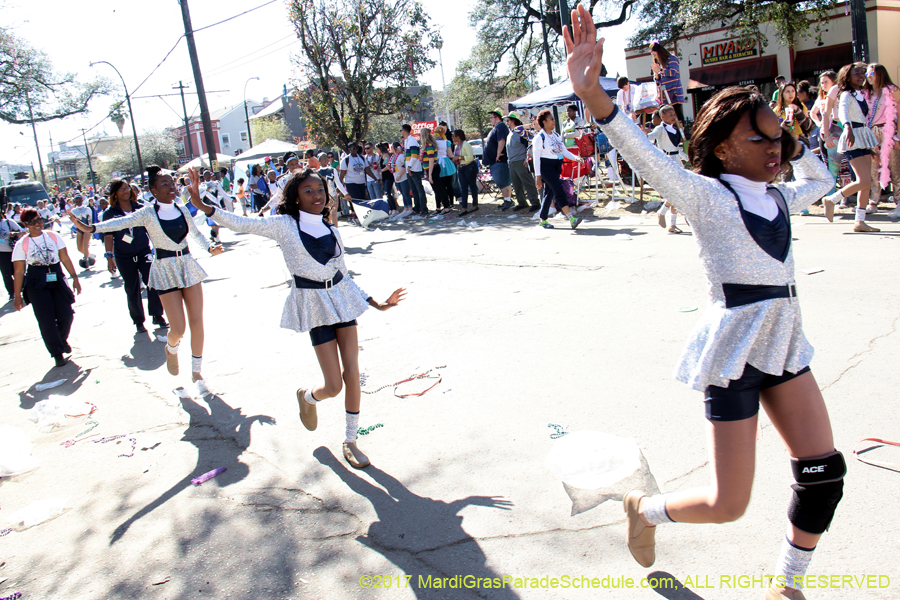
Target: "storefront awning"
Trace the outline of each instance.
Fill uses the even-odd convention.
[[[795,77],[799,75],[805,76],[810,75],[817,75],[822,72],[830,70],[838,71],[843,66],[853,62],[852,42],[833,46],[828,46],[797,52],[794,60],[793,73]]]
[[[703,68],[694,68],[689,70],[689,78],[688,91],[692,92],[738,85],[758,85],[774,80],[777,68],[776,55],[762,58],[735,62],[727,64]]]

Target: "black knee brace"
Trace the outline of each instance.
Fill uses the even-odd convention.
[[[821,534],[827,530],[833,518],[837,506],[843,495],[843,479],[846,473],[846,465],[842,453],[835,451],[824,456],[806,459],[792,459],[791,464],[796,484],[791,486],[794,492],[788,510],[789,521],[802,531],[813,534]]]

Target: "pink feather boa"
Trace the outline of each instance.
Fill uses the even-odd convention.
[[[879,173],[879,183],[882,188],[886,188],[891,180],[889,164],[890,164],[890,154],[897,148],[898,144],[893,138],[897,131],[897,105],[893,97],[893,89],[886,87],[882,91],[882,101],[885,102],[885,117],[886,121],[883,130],[883,140],[880,150],[880,159],[881,163]]]

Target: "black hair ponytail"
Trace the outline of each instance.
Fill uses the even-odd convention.
[[[148,180],[148,185],[151,189],[155,187],[156,181],[161,171],[161,167],[155,165],[147,166]]]

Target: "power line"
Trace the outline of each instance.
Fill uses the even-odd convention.
[[[299,42],[301,40],[297,39],[283,46],[272,51],[247,61],[220,71],[211,73],[206,76],[210,78],[219,76],[234,70],[248,65],[268,56],[282,51]]]
[[[210,69],[210,73],[215,73],[221,69],[230,65],[236,62],[240,61],[274,45],[278,44],[289,38],[294,37],[294,34],[290,34],[274,42],[268,44],[258,49],[243,56],[239,57],[221,65],[219,65]]]
[[[232,20],[239,17],[274,3],[279,0],[270,0],[270,1],[258,6],[254,8],[249,9],[237,15],[228,18],[213,24],[202,27],[198,29],[193,29],[190,33],[196,33],[204,30],[224,23]]]
[[[232,20],[274,3],[279,0],[271,0],[258,6],[218,22],[190,31],[193,33],[205,30]],[[175,50],[180,42],[188,34],[181,34],[176,41],[175,44],[165,56],[142,82],[137,87],[132,90],[132,94],[136,93],[150,78],[156,72]],[[92,131],[101,125],[108,117],[108,115],[102,118],[98,123],[85,131],[86,133]],[[77,135],[71,139],[65,142],[67,144],[77,139]],[[125,101],[121,101],[115,106],[117,108],[122,105]]]

